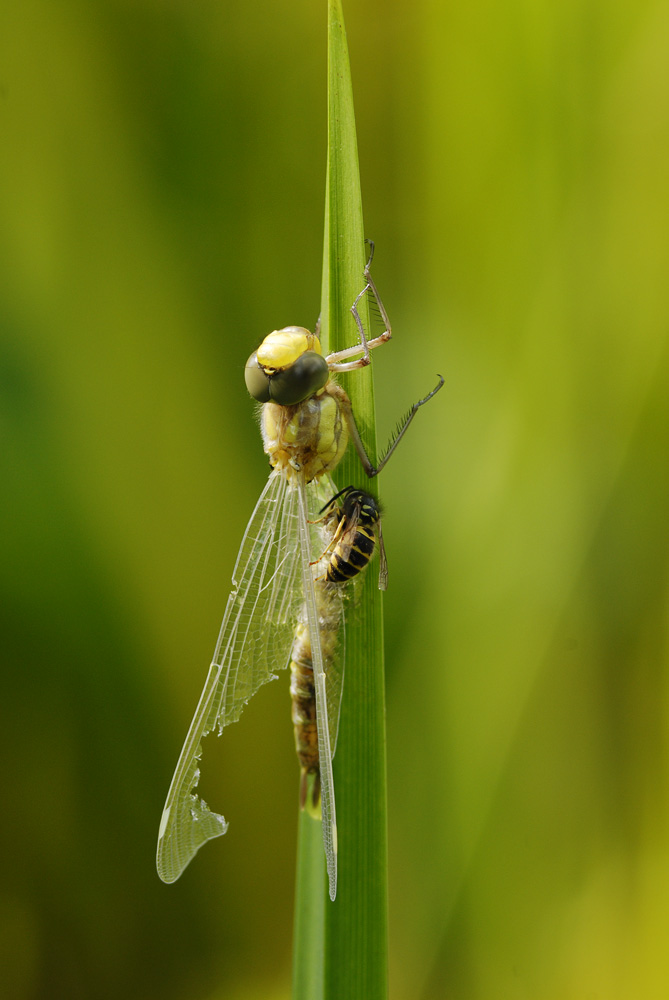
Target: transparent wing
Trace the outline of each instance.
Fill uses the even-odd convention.
[[[345,584],[329,584],[333,591],[332,600],[338,601],[339,629],[338,640],[332,654],[325,665],[325,681],[330,749],[331,758],[335,756],[344,679],[345,651],[345,603],[343,588],[351,585]]]
[[[233,583],[214,656],[201,697],[184,744],[167,797],[160,825],[157,853],[157,869],[162,881],[173,882],[178,878],[201,846],[209,840],[225,833],[228,825],[223,816],[214,813],[196,793],[203,738],[218,726],[218,731],[239,718],[244,706],[261,685],[273,679],[275,670],[284,668],[288,664],[297,612],[302,603],[303,585],[300,490],[279,473],[273,472],[256,506],[242,542],[233,575]]]

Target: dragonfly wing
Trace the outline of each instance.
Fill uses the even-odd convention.
[[[160,826],[157,853],[157,869],[162,881],[173,882],[178,878],[201,846],[209,840],[226,833],[227,823],[222,816],[213,812],[196,793],[203,738],[215,728],[219,731],[239,718],[243,708],[259,687],[275,677],[274,670],[284,668],[288,664],[296,616],[302,601],[302,580],[300,576],[299,490],[278,472],[272,472],[246,530],[233,575],[233,582],[214,656],[202,694],[185,741],[168,794]]]
[[[342,595],[341,584],[332,585],[336,590],[331,599],[339,601],[339,632],[336,646],[326,665],[325,672],[325,682],[331,758],[335,756],[340,717],[340,713],[344,679],[345,651],[345,603]]]

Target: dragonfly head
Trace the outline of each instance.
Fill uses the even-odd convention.
[[[245,377],[247,388],[252,397],[263,403],[271,401],[284,406],[300,403],[312,396],[325,386],[329,378],[329,368],[323,355],[318,337],[302,327],[286,327],[268,335],[257,350],[251,355],[246,364]]]

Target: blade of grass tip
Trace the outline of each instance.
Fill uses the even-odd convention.
[[[387,996],[387,847],[384,672],[382,604],[373,565],[366,576],[360,602],[350,612],[346,638],[346,670],[339,736],[334,766],[339,840],[338,896],[334,903],[325,902],[325,944],[324,999],[363,997],[367,1000],[384,1000]],[[365,251],[361,195],[351,76],[341,0],[328,0],[328,152],[322,305],[322,320],[332,351],[350,346],[358,337],[350,307],[363,286]],[[371,366],[342,378],[342,384],[349,394],[365,446],[374,460],[376,449],[372,371]],[[350,447],[336,474],[338,487],[354,484],[375,491],[375,482],[367,480],[354,449]],[[370,329],[366,298],[358,304],[362,322]]]

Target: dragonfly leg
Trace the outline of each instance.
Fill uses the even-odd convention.
[[[370,246],[370,254],[363,272],[365,284],[357,296],[351,308],[352,314],[359,332],[360,343],[354,346],[332,354],[326,358],[330,370],[339,372],[357,370],[369,364],[371,350],[391,340],[392,333],[388,316],[370,272],[371,265],[374,253],[374,242],[367,241]],[[368,291],[372,293],[380,312],[384,326],[384,332],[372,340],[367,339],[358,309],[358,304],[362,298]],[[350,361],[346,360],[360,354],[363,356]]]
[[[337,386],[333,386],[330,390],[337,398],[349,432],[350,437],[355,447],[366,474],[370,478],[377,476],[387,463],[415,416],[419,408],[429,401],[444,386],[444,379],[440,374],[438,383],[432,391],[413,405],[404,419],[399,425],[378,465],[374,466],[367,453],[361,438],[355,419],[350,401],[344,390]]]

